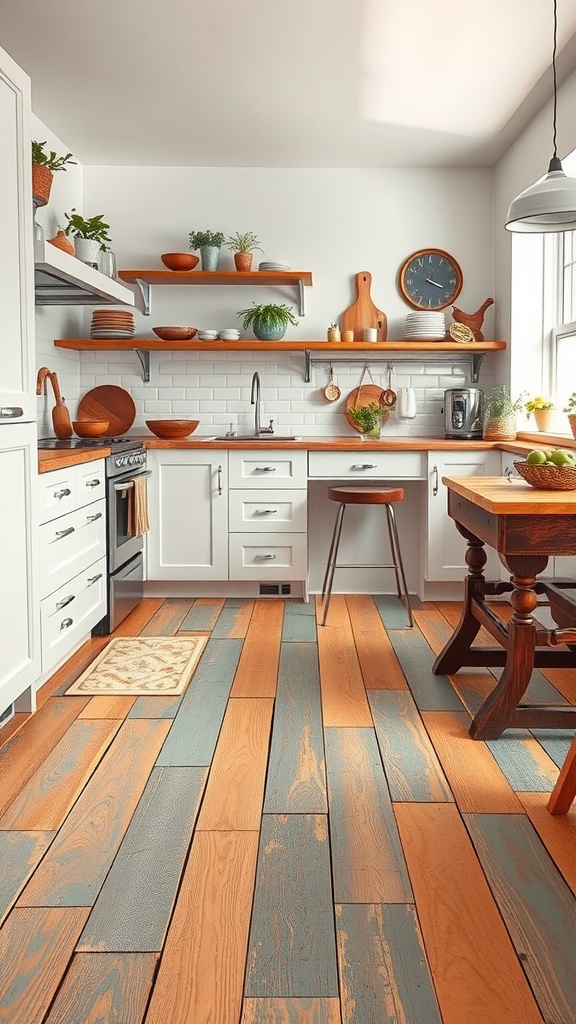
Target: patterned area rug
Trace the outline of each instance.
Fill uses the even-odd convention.
[[[114,638],[80,677],[67,689],[66,694],[111,695],[178,695],[183,693],[191,678],[208,639],[207,635],[182,638],[168,637]]]

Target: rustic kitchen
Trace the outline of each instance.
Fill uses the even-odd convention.
[[[0,459],[3,470],[0,725],[0,1020],[55,1024],[117,1019],[136,1024],[273,1024],[363,1024],[375,1020],[457,1024],[495,1020],[566,1023],[576,1014],[574,742],[576,610],[576,418],[574,360],[576,217],[555,231],[513,225],[524,190],[546,173],[552,116],[565,175],[576,173],[576,61],[570,65],[576,20],[565,29],[554,94],[527,89],[523,119],[501,125],[499,149],[400,162],[377,157],[366,140],[366,160],[319,158],[310,136],[310,160],[264,156],[226,161],[215,142],[211,161],[161,146],[139,160],[140,135],[124,158],[77,145],[73,119],[49,111],[16,17],[0,18],[0,119],[3,141],[2,352]],[[490,424],[489,408],[512,412],[512,425]],[[97,248],[84,256],[78,244],[90,238],[90,217]],[[537,880],[548,898],[538,902],[527,879]],[[93,135],[106,137],[107,121],[95,118]],[[562,312],[556,304],[556,277],[564,281]],[[43,949],[36,962],[28,939],[35,934]],[[123,150],[111,126],[108,153]]]

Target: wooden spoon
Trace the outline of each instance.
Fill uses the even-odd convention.
[[[381,399],[382,404],[390,408],[396,405],[397,397],[395,392],[391,387],[392,366],[389,363],[387,367],[388,373],[388,387],[383,391]]]
[[[329,378],[328,383],[324,390],[324,395],[328,401],[333,402],[339,399],[341,395],[341,391],[337,384],[335,384],[332,364],[329,365]]]
[[[54,431],[57,438],[62,439],[72,438],[73,430],[69,413],[61,394],[56,372],[54,371],[48,374],[51,381],[54,392],[56,403],[52,411],[52,419]]]

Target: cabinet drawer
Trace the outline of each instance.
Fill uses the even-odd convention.
[[[311,451],[309,455],[309,477],[317,479],[372,479],[377,478],[386,480],[419,479],[426,479],[426,453],[414,451],[380,451],[328,452]]]
[[[229,486],[245,488],[249,487],[260,488],[266,486],[286,488],[290,487],[305,488],[307,481],[307,460],[305,451],[283,451],[266,449],[265,451],[255,450],[234,451],[229,453]]]
[[[103,460],[76,466],[77,482],[77,507],[93,502],[105,497],[105,464]]]
[[[307,489],[288,489],[284,490],[270,489],[230,490],[229,501],[229,528],[231,532],[256,532],[260,533],[283,532],[305,532],[307,528]]]
[[[42,664],[43,674],[66,657],[68,652],[77,644],[106,613],[106,558],[101,558],[80,573],[73,579],[41,602]]]
[[[77,507],[77,484],[76,467],[68,467],[68,468],[40,475],[38,479],[39,485],[39,523],[46,523],[61,516]]]
[[[239,534],[230,534],[229,561],[229,576],[231,580],[262,580],[266,579],[281,580],[305,579],[307,572],[307,536],[303,533],[271,533],[259,540],[252,534]]]
[[[105,500],[103,499],[40,526],[40,576],[41,596],[45,597],[53,592],[106,553]]]

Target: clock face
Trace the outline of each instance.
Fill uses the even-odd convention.
[[[425,310],[439,310],[451,304],[461,291],[463,281],[461,269],[455,259],[447,252],[437,249],[424,249],[411,254],[405,261],[400,270],[399,284],[402,295],[409,304],[415,308]]]

